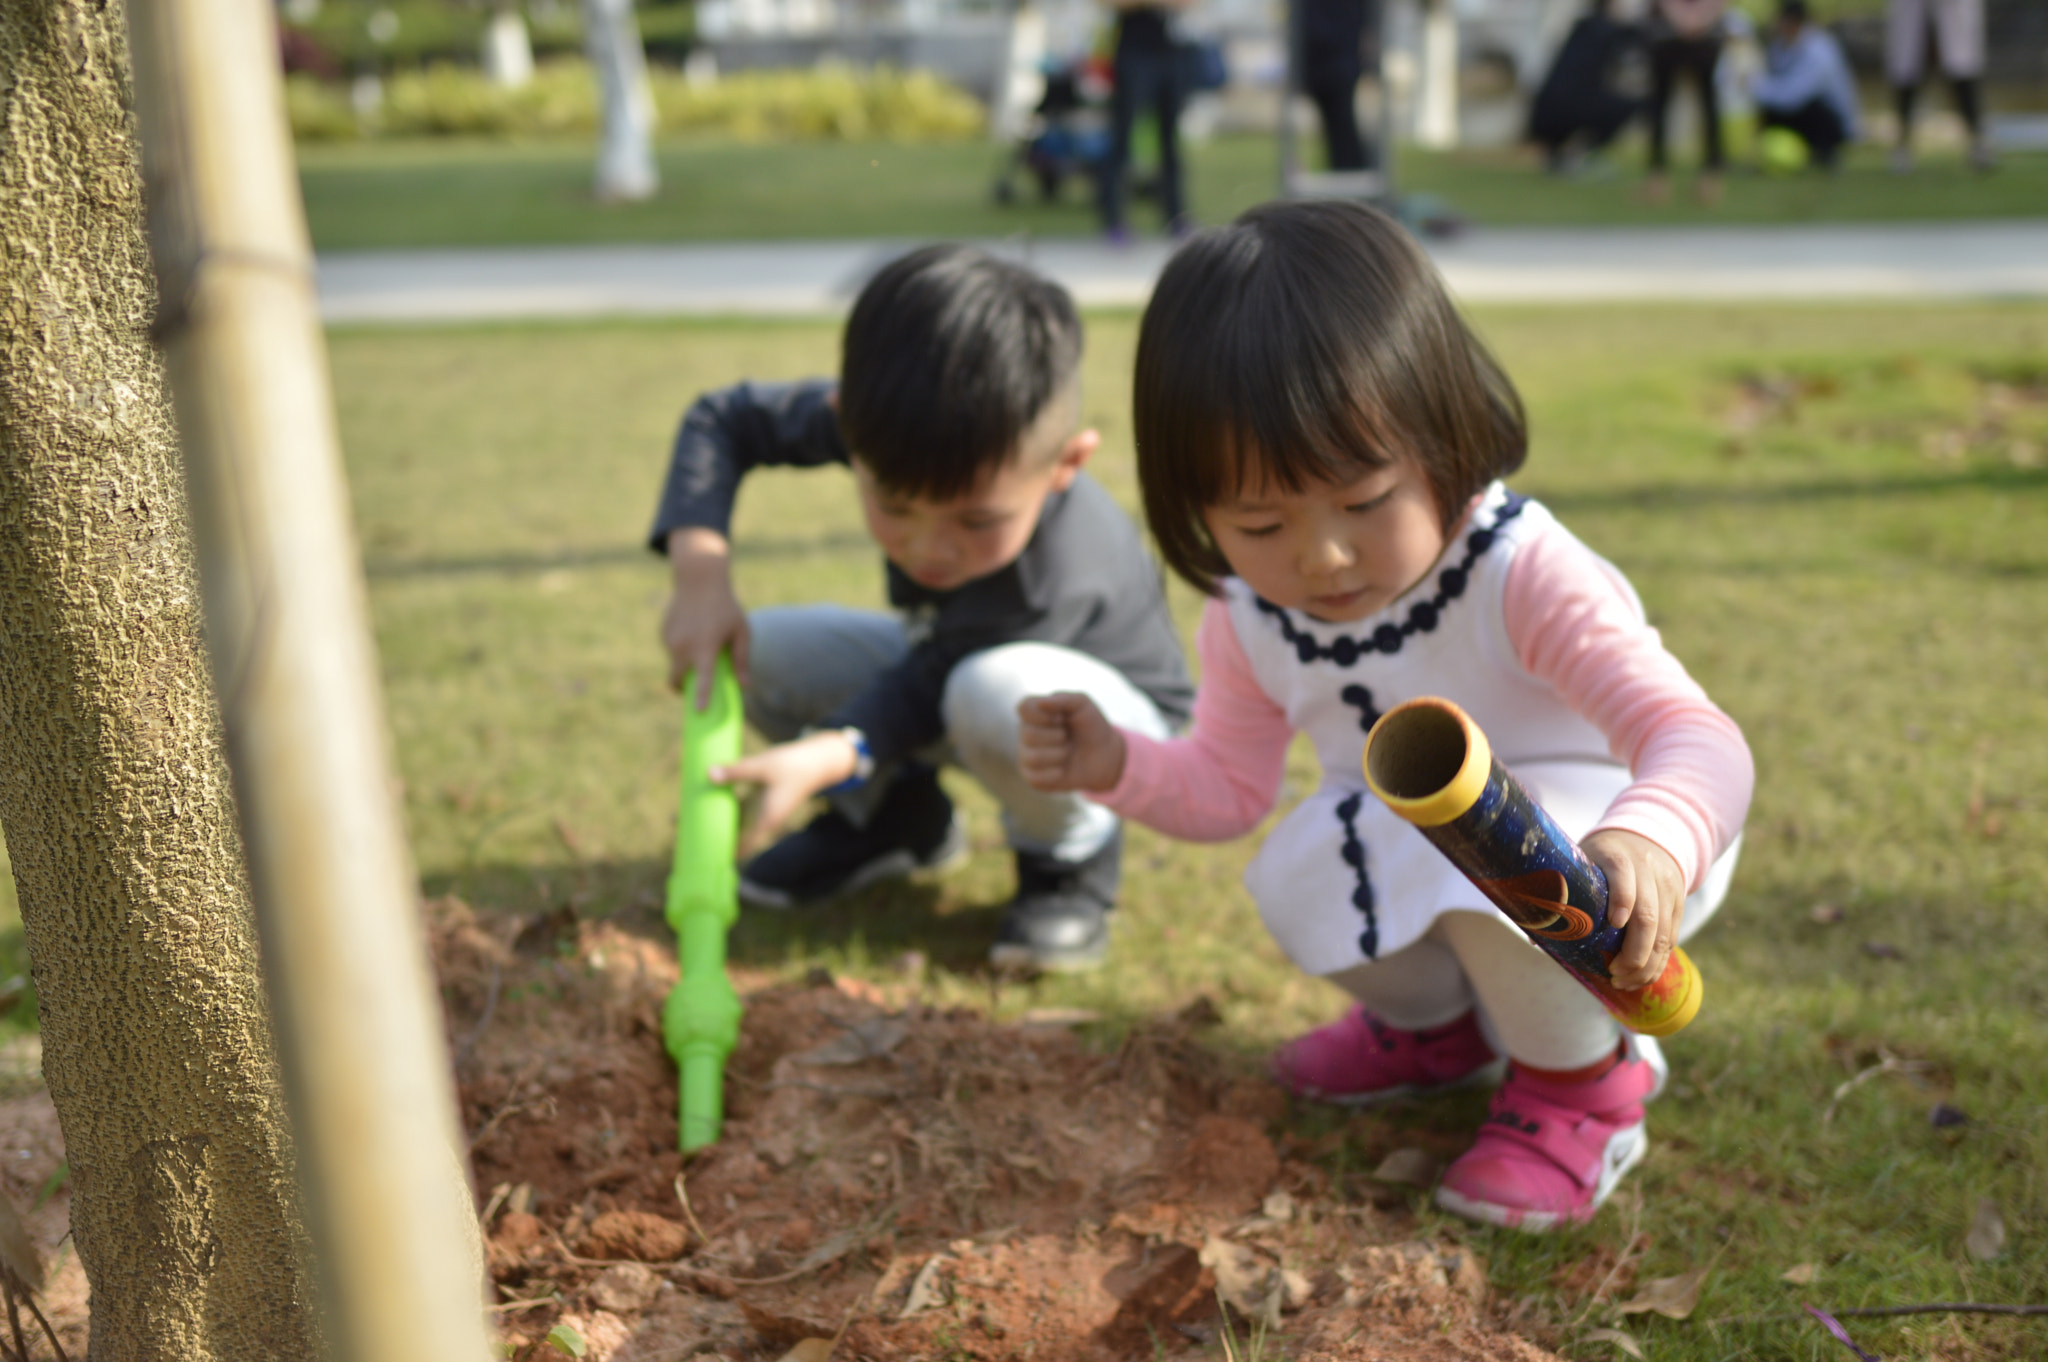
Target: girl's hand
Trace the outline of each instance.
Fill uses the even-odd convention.
[[[1080,790],[1101,792],[1113,788],[1122,776],[1127,751],[1123,734],[1107,720],[1089,697],[1081,693],[1064,692],[1020,701],[1020,768],[1027,782],[1040,791],[1058,793]]]
[[[859,763],[859,750],[841,733],[829,730],[781,744],[706,773],[717,784],[753,784],[762,787],[754,816],[741,841],[739,852],[744,858],[763,848],[810,797],[853,776]]]
[[[1654,841],[1618,828],[1594,832],[1581,843],[1583,852],[1605,873],[1609,887],[1608,924],[1626,929],[1623,944],[1610,965],[1610,976],[1617,987],[1628,991],[1648,985],[1662,975],[1677,937],[1686,899],[1684,876],[1674,858]]]

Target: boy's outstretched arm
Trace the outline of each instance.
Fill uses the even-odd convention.
[[[1078,790],[1101,792],[1114,788],[1122,778],[1128,747],[1122,733],[1106,719],[1088,695],[1071,692],[1027,698],[1019,703],[1020,733],[1020,768],[1028,783],[1040,790],[1057,793]]]
[[[813,796],[853,777],[860,767],[861,751],[843,731],[826,730],[776,745],[707,773],[715,783],[759,785],[760,792],[753,816],[740,843],[742,858],[764,848],[777,831]]]
[[[747,624],[730,579],[729,524],[740,484],[748,472],[760,466],[814,466],[846,462],[829,380],[782,384],[743,383],[703,395],[690,407],[677,433],[649,544],[672,558],[672,591],[660,629],[669,660],[669,685],[679,689],[685,674],[694,669],[701,679],[692,703],[701,708],[708,704],[711,670],[719,649],[730,646],[741,685],[747,684]]]

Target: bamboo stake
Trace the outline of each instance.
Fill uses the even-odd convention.
[[[293,1117],[334,1358],[484,1362],[480,1252],[459,1149],[449,1066],[417,916],[417,885],[392,798],[394,781],[312,281],[311,253],[293,169],[271,8],[266,0],[131,0],[129,13],[163,337],[191,487],[212,650]]]

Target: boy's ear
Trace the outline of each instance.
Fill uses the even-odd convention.
[[[1063,491],[1068,489],[1099,447],[1101,440],[1099,432],[1092,428],[1086,428],[1072,435],[1062,447],[1054,462],[1052,490]]]

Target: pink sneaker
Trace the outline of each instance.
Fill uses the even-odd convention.
[[[1544,1079],[1515,1066],[1495,1096],[1475,1145],[1448,1168],[1435,1195],[1438,1206],[1471,1220],[1535,1232],[1589,1220],[1646,1148],[1643,1103],[1661,1090],[1666,1066],[1653,1040],[1631,1036],[1620,1062],[1599,1079],[1571,1084]]]
[[[1488,1080],[1502,1067],[1471,1011],[1435,1029],[1409,1031],[1390,1026],[1360,1005],[1354,1005],[1340,1020],[1300,1036],[1276,1051],[1269,1065],[1274,1079],[1297,1096],[1341,1104],[1367,1105]]]

